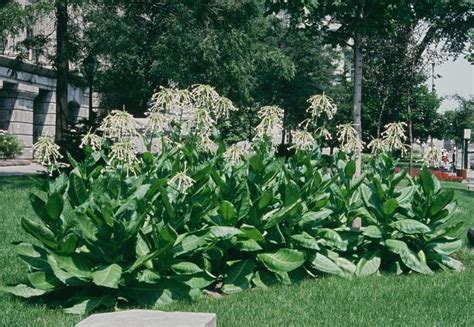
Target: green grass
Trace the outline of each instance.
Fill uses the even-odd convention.
[[[438,273],[433,276],[414,275],[401,277],[385,276],[346,280],[339,278],[325,278],[310,280],[291,286],[276,286],[266,290],[253,290],[217,299],[207,298],[193,303],[179,302],[161,309],[168,310],[211,312],[217,313],[219,326],[419,326],[474,326],[474,254],[465,248],[458,256],[466,264],[466,270],[461,273]],[[34,216],[27,199],[28,193],[34,189],[30,180],[23,177],[0,178],[0,284],[14,284],[25,280],[26,268],[15,255],[11,242],[21,240],[32,240],[22,230],[19,223],[21,216]],[[43,305],[21,300],[7,294],[0,294],[0,326],[72,326],[83,318],[65,314],[60,310],[52,310]],[[460,206],[455,219],[466,221],[466,225],[458,234],[464,238],[467,228],[474,225],[474,194],[466,190],[464,185],[459,183],[443,183],[445,187],[454,188]]]

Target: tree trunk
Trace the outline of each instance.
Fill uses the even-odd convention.
[[[362,42],[362,36],[357,32],[354,38],[354,63],[355,67],[354,72],[354,88],[353,111],[353,125],[357,132],[359,139],[362,140],[361,108],[362,94],[362,87],[363,65]],[[356,175],[359,176],[361,172],[362,156],[361,149],[358,149],[356,155],[357,156],[356,163]]]
[[[413,125],[412,118],[411,97],[410,92],[409,90],[408,99],[408,104],[407,108],[408,118],[408,123],[409,143],[409,161],[408,172],[411,176],[412,172],[413,160]]]
[[[56,96],[56,141],[62,141],[64,137],[64,131],[65,131],[68,119],[68,84],[69,64],[67,52],[68,32],[68,22],[67,1],[63,0],[56,0],[56,25],[57,23],[56,34],[57,41],[56,50],[56,57],[55,61],[57,73]]]

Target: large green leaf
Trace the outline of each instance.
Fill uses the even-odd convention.
[[[116,298],[112,295],[106,295],[99,297],[85,297],[73,298],[73,303],[70,303],[70,306],[65,308],[64,310],[66,313],[73,314],[81,315],[89,313],[100,307],[109,308],[113,308],[116,302]]]
[[[50,195],[49,194],[48,199],[46,205],[46,209],[47,213],[52,220],[56,220],[59,219],[61,213],[62,213],[64,205],[63,195],[58,193],[54,193]]]
[[[435,188],[435,184],[433,178],[433,177],[425,165],[423,167],[420,172],[419,179],[421,182],[422,187],[425,193],[429,195],[433,193]]]
[[[95,285],[111,288],[118,288],[119,283],[122,275],[122,268],[117,264],[113,264],[101,269],[95,270],[92,274],[93,281]]]
[[[431,230],[428,226],[418,221],[411,219],[403,219],[391,223],[390,226],[404,233],[409,234],[416,234],[421,233],[419,234],[429,233]]]
[[[351,161],[348,161],[344,169],[344,172],[347,178],[350,179],[353,177],[356,171],[356,164],[354,160],[349,160]]]
[[[46,246],[50,248],[55,249],[57,245],[54,233],[49,229],[43,225],[26,218],[21,218],[21,224],[24,230],[31,235],[41,242]]]
[[[267,190],[262,194],[258,203],[259,210],[260,209],[265,208],[271,202],[273,198],[273,193],[271,189],[270,189],[268,190]]]
[[[299,199],[291,205],[287,207],[286,207],[282,210],[280,210],[273,214],[269,216],[266,215],[261,219],[265,221],[264,229],[268,229],[273,227],[284,220],[284,219],[289,217],[290,213],[297,206],[301,204],[299,203],[303,200]]]
[[[293,181],[290,181],[285,184],[284,195],[284,203],[285,207],[288,207],[294,204],[300,197],[300,189],[298,185]]]
[[[50,222],[51,220],[50,216],[46,210],[46,205],[45,201],[44,201],[36,195],[30,192],[29,197],[30,203],[35,213],[42,221],[46,222]]]
[[[69,189],[68,191],[69,197],[73,206],[78,206],[85,202],[88,198],[89,196],[86,188],[84,182],[80,176],[79,176],[74,172],[70,174],[69,181]]]
[[[430,216],[434,216],[440,212],[443,209],[450,203],[451,203],[454,197],[454,191],[451,189],[446,189],[438,193],[429,209],[429,212]]]
[[[382,237],[382,233],[378,227],[374,225],[372,225],[365,227],[363,231],[363,235],[364,235],[371,238],[380,238]]]
[[[192,262],[179,262],[181,263],[173,264],[171,268],[176,274],[181,275],[192,275],[203,272],[203,271],[199,266]]]
[[[383,213],[387,216],[392,216],[396,211],[398,207],[398,203],[396,199],[394,198],[392,198],[383,203],[382,209]]]
[[[234,236],[243,234],[241,230],[237,228],[224,226],[212,226],[210,229],[209,234],[211,237],[216,238],[228,239],[233,237]]]
[[[363,277],[371,275],[377,273],[381,264],[382,259],[381,261],[380,253],[379,252],[376,252],[372,253],[367,253],[361,258],[357,264],[356,275],[359,277]]]
[[[300,246],[309,249],[315,250],[319,250],[320,249],[318,241],[313,237],[309,234],[305,232],[301,234],[292,235],[291,238]]]
[[[183,254],[191,252],[203,246],[207,243],[206,237],[207,231],[203,230],[205,231],[200,231],[196,233],[185,236],[175,247],[173,250],[177,256]]]
[[[223,219],[227,221],[231,221],[235,216],[236,218],[237,212],[234,206],[231,202],[225,200],[221,202],[219,206],[219,212]]]
[[[252,239],[256,241],[263,241],[264,239],[263,235],[262,234],[256,227],[248,225],[243,224],[240,228],[240,229],[245,236],[250,239]]]
[[[197,290],[205,288],[212,284],[216,281],[216,278],[208,273],[204,271],[202,272],[197,274],[191,275],[183,275],[173,276],[172,279],[176,280],[186,285],[192,289]]]
[[[449,255],[459,250],[462,246],[462,240],[458,239],[455,239],[451,240],[442,240],[431,242],[426,245],[427,248],[437,253],[445,255]]]
[[[341,276],[345,276],[345,274],[343,270],[336,263],[326,256],[321,253],[316,253],[315,255],[311,257],[310,261],[313,268],[322,272]]]
[[[251,281],[254,275],[255,265],[254,261],[250,259],[245,259],[247,260],[243,260],[231,263],[225,277],[223,286],[222,291],[227,294],[239,292],[246,289],[251,288]]]
[[[61,281],[60,281],[54,276],[52,272],[48,272],[38,271],[37,272],[33,272],[28,274],[28,279],[30,283],[33,287],[37,289],[46,291],[48,292],[53,290],[60,286],[61,286]]]
[[[82,253],[78,253],[71,255],[60,255],[52,254],[59,268],[67,272],[80,279],[89,280],[91,277],[91,273],[93,266],[92,262]]]
[[[48,252],[44,249],[38,246],[27,243],[19,243],[15,245],[15,249],[20,258],[32,268],[37,270],[46,271],[50,269],[50,266],[47,259]]]
[[[389,239],[385,241],[385,243],[389,250],[399,255],[403,263],[409,268],[417,272],[424,274],[432,274],[431,269],[422,261],[420,259],[412,250],[410,250],[406,243],[399,240]]]
[[[324,208],[316,212],[310,211],[305,213],[302,217],[298,224],[301,226],[312,223],[318,222],[323,220],[329,217],[333,212],[332,210]]]
[[[303,252],[291,249],[280,249],[276,252],[272,253],[262,253],[257,255],[258,259],[264,264],[267,269],[274,272],[288,272],[296,269],[302,265],[305,260],[305,256]]]
[[[29,286],[22,284],[20,284],[13,287],[0,287],[0,291],[6,292],[20,297],[27,298],[35,297],[43,295],[47,293],[45,290],[38,289],[29,287]]]
[[[261,250],[262,248],[257,241],[256,241],[252,239],[240,240],[238,239],[233,242],[233,245],[240,251],[250,252],[257,251]]]

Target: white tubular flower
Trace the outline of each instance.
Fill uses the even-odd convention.
[[[179,193],[186,194],[188,189],[194,185],[195,181],[185,173],[186,169],[182,172],[180,172],[175,175],[168,181],[168,185],[172,188],[179,192]]]
[[[82,138],[81,141],[81,145],[80,143],[79,148],[82,148],[87,145],[91,146],[93,150],[98,151],[102,148],[102,138],[96,134],[92,132],[91,128]]]
[[[104,120],[101,125],[99,129],[104,132],[104,136],[112,139],[121,140],[125,137],[129,137],[138,135],[136,122],[133,116],[127,112],[118,110],[113,110]]]
[[[232,165],[236,165],[242,162],[244,157],[248,155],[249,151],[246,144],[242,143],[243,144],[234,144],[229,147],[228,147],[223,156],[226,161]]]
[[[227,119],[229,116],[229,112],[232,111],[236,111],[238,110],[233,104],[231,100],[225,97],[220,96],[215,102],[214,105],[214,109],[216,117],[216,119],[218,119],[222,118]]]
[[[166,131],[169,127],[169,123],[168,118],[167,116],[157,111],[153,112],[147,112],[148,117],[149,115],[148,124],[145,131],[146,134],[154,134]]]
[[[324,94],[319,95],[315,95],[309,98],[307,101],[310,105],[306,111],[312,116],[310,117],[315,118],[320,117],[323,113],[327,115],[328,119],[333,119],[334,115],[337,111],[337,108],[332,99]]]
[[[33,146],[35,160],[43,166],[49,168],[47,169],[53,170],[60,166],[68,166],[59,162],[59,159],[63,158],[59,151],[60,147],[55,143],[52,137],[48,136],[44,136],[39,138],[39,139]]]
[[[220,96],[214,88],[209,85],[208,85],[197,84],[192,86],[191,95],[191,97],[198,107],[212,107],[216,100],[220,98]]]
[[[391,151],[396,150],[400,150],[403,156],[407,151],[407,146],[405,143],[407,136],[405,135],[405,131],[406,123],[402,122],[395,123],[390,123],[385,126],[385,130],[382,134],[387,150]]]
[[[371,154],[378,154],[382,152],[386,151],[387,146],[384,140],[380,138],[373,138],[371,142],[366,146],[371,149]]]
[[[436,147],[428,147],[424,152],[423,157],[423,161],[428,165],[432,167],[438,167],[441,161],[441,159],[442,153],[440,149]]]
[[[330,132],[324,127],[321,127],[317,129],[316,132],[319,137],[324,139],[327,140],[331,140],[332,138],[332,136]]]
[[[126,167],[128,171],[135,172],[135,166],[139,161],[137,157],[137,149],[135,144],[129,139],[114,143],[111,147],[111,150],[108,163],[110,167],[114,164],[115,160]]]
[[[292,133],[294,145],[289,148],[294,149],[292,148],[302,151],[310,151],[314,149],[315,144],[315,140],[312,135],[308,132],[304,130],[299,130],[297,131],[293,131]]]
[[[258,116],[261,120],[259,124],[256,128],[256,134],[255,138],[259,139],[263,139],[266,137],[272,138],[273,135],[277,130],[282,128],[282,121],[284,113],[284,110],[277,106],[266,106],[262,107],[258,113]]]
[[[211,117],[209,110],[205,108],[200,108],[196,110],[194,120],[195,127],[199,130],[206,130],[208,129],[215,124],[215,120]]]
[[[357,131],[354,128],[351,123],[346,123],[348,124],[337,125],[338,130],[337,134],[338,136],[338,140],[340,143],[341,149],[347,152],[356,152],[363,149],[364,143],[361,139],[359,139]]]
[[[217,152],[218,148],[217,144],[211,140],[208,133],[202,133],[198,134],[198,142],[197,144],[199,149],[200,149],[204,152],[209,153],[213,153]]]

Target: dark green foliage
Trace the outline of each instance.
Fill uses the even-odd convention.
[[[56,298],[69,313],[83,313],[102,307],[166,304],[176,299],[199,297],[205,288],[215,288],[224,293],[233,293],[254,287],[264,287],[276,283],[289,284],[307,277],[330,274],[342,276],[365,276],[385,271],[430,273],[438,269],[462,269],[462,264],[449,256],[461,247],[461,240],[449,236],[460,226],[449,224],[453,207],[452,192],[442,191],[437,181],[425,170],[415,182],[407,178],[405,172],[394,174],[394,164],[387,155],[372,161],[372,166],[367,168],[367,176],[355,177],[355,162],[340,152],[334,159],[334,164],[322,160],[318,152],[298,152],[286,161],[276,158],[271,148],[263,144],[256,146],[252,155],[241,163],[233,164],[222,159],[223,144],[215,157],[197,151],[191,140],[183,146],[170,149],[165,147],[159,155],[143,154],[137,176],[131,175],[119,166],[112,170],[101,165],[107,160],[107,149],[95,153],[86,147],[86,159],[79,163],[70,158],[73,171],[40,184],[41,196],[31,195],[30,200],[38,219],[23,218],[21,224],[24,230],[35,238],[40,245],[21,242],[16,245],[18,255],[29,266],[28,283],[2,289],[18,296]],[[172,178],[184,171],[194,180],[185,191],[176,188]],[[353,220],[359,217],[364,221],[362,229],[351,228]],[[411,184],[404,188],[397,187],[402,181]]]
[[[0,130],[0,159],[12,159],[16,156],[21,154],[23,151],[23,145],[15,134],[10,133],[2,130]]]

